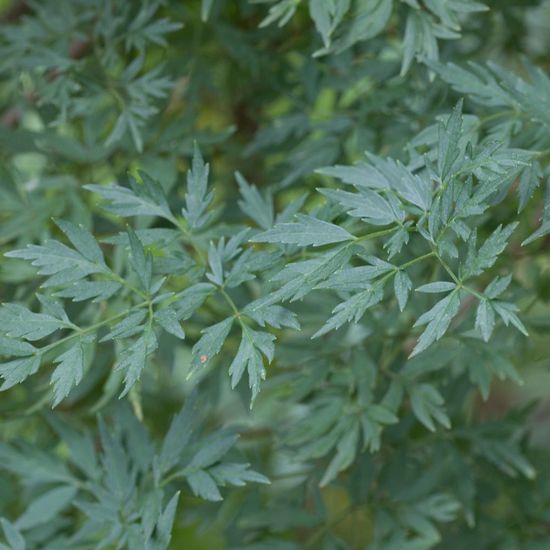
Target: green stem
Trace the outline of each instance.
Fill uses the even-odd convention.
[[[76,337],[81,337],[85,334],[92,332],[105,325],[120,318],[128,315],[132,310],[151,305],[149,301],[145,301],[115,315],[107,319],[105,319],[86,328],[79,328],[74,333],[53,342],[38,350],[37,354],[42,355],[62,344]]]
[[[113,279],[121,284],[127,288],[131,291],[137,294],[146,301],[148,298],[147,294],[146,294],[137,288],[127,282],[124,278],[117,274],[113,272],[107,274]]]
[[[440,263],[445,270],[450,276],[457,285],[458,286],[462,286],[462,284],[460,280],[459,279],[441,256],[435,250],[433,251]]]
[[[435,250],[425,254],[414,259],[399,266],[399,270],[402,270],[407,268],[421,261],[430,257],[436,256]]]
[[[354,242],[359,242],[372,239],[386,235],[394,232],[402,226],[395,226],[390,228],[366,234],[361,236],[355,237]]]
[[[220,293],[231,308],[234,314],[234,317],[240,320],[241,313],[235,303],[223,287],[218,287]]]
[[[438,259],[442,266],[447,272],[451,277],[456,284],[458,288],[461,288],[473,295],[480,300],[484,299],[483,295],[474,289],[468,286],[464,285],[462,281],[459,279],[448,265],[441,257],[438,253],[434,251]]]

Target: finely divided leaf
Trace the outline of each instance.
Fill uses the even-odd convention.
[[[519,318],[516,313],[520,310],[515,304],[507,302],[497,301],[493,301],[492,304],[497,314],[501,317],[507,327],[510,323],[517,328],[521,332],[526,336],[528,336],[528,332],[526,328]]]
[[[154,319],[164,330],[182,340],[185,339],[185,333],[179,321],[177,311],[173,307],[169,306],[155,312]]]
[[[459,142],[462,135],[462,100],[460,100],[455,107],[451,115],[445,124],[440,124],[439,129],[438,160],[438,171],[442,182],[446,182],[449,176],[452,172],[455,164],[459,159],[460,151]]]
[[[403,211],[395,204],[390,202],[377,193],[366,188],[359,193],[352,193],[340,190],[324,189],[320,189],[321,193],[345,208],[348,214],[353,217],[358,217],[371,224],[376,225],[387,225],[396,222],[402,222],[405,216]]]
[[[6,338],[0,335],[0,356],[12,357],[17,356],[26,356],[31,355],[38,351],[38,348],[27,342],[22,341],[10,338]]]
[[[517,221],[504,227],[500,224],[483,244],[476,253],[472,247],[465,262],[461,267],[461,274],[464,279],[480,274],[485,270],[493,266],[499,256],[505,248],[509,238],[517,226]]]
[[[193,346],[191,368],[194,370],[207,364],[221,349],[231,329],[234,318],[230,317],[202,331],[202,335],[198,342]]]
[[[410,291],[411,291],[413,284],[410,278],[405,271],[401,270],[396,273],[394,280],[394,290],[399,307],[400,311],[404,311],[404,309],[407,303]]]
[[[54,387],[54,394],[53,407],[57,406],[82,379],[84,367],[84,355],[81,341],[80,340],[66,351],[55,359],[57,366],[51,376],[51,383]]]
[[[233,388],[238,384],[245,370],[248,372],[249,384],[252,394],[251,407],[260,389],[260,382],[265,379],[266,374],[261,353],[265,356],[270,363],[273,360],[274,348],[273,342],[276,338],[268,333],[255,331],[242,324],[242,339],[237,353],[229,369],[229,373],[231,377],[231,384]]]
[[[460,304],[459,292],[455,289],[447,296],[441,300],[431,309],[420,317],[416,322],[414,326],[428,325],[419,338],[415,347],[410,356],[411,358],[424,350],[445,334],[453,318],[458,311]]]
[[[63,298],[71,298],[73,302],[77,302],[90,300],[94,303],[107,300],[120,290],[122,287],[121,283],[114,281],[88,281],[84,280],[75,282],[55,293],[55,296]]]
[[[33,341],[41,339],[51,334],[57,330],[68,327],[68,323],[60,320],[48,314],[31,312],[24,305],[13,303],[7,303],[0,306],[0,324],[5,335],[12,338],[22,338],[26,340]]]
[[[355,237],[341,227],[325,221],[320,220],[308,215],[298,214],[297,216],[298,222],[284,223],[277,224],[275,227],[256,236],[251,239],[252,242],[262,242],[284,244],[295,244],[301,246],[322,246],[328,244],[351,240]]]
[[[132,228],[128,227],[127,231],[130,245],[130,253],[129,262],[137,276],[141,286],[146,292],[150,291],[152,279],[153,263],[151,254],[145,251],[142,243]]]
[[[104,208],[108,211],[123,217],[129,217],[142,215],[147,216],[163,217],[173,222],[174,217],[169,208],[164,191],[160,184],[143,172],[139,172],[143,182],[143,184],[138,183],[133,177],[129,176],[129,181],[131,188],[124,187],[117,185],[106,186],[93,184],[85,185],[85,189],[96,193],[109,202]]]
[[[147,357],[157,349],[158,344],[155,334],[150,325],[146,325],[141,336],[121,354],[115,368],[124,373],[124,389],[120,397],[125,396],[140,378],[147,361]]]
[[[262,195],[254,185],[250,185],[242,175],[238,171],[235,175],[239,186],[240,193],[242,198],[238,202],[239,206],[243,212],[251,218],[262,228],[267,230],[272,227],[274,222],[273,201],[271,194]]]
[[[300,325],[295,313],[279,305],[268,305],[255,310],[249,304],[241,312],[246,315],[263,327],[268,324],[275,328],[280,328],[285,327],[292,328],[296,330],[300,330]]]
[[[109,274],[110,270],[105,264],[102,252],[92,235],[82,226],[75,226],[69,223],[61,221],[57,223],[75,246],[76,251],[55,240],[46,241],[44,245],[27,245],[26,248],[5,253],[8,257],[24,259],[31,261],[31,265],[38,267],[38,274],[48,276],[42,287],[48,287],[65,285],[79,280],[91,274]]]
[[[182,213],[191,229],[197,229],[206,225],[210,219],[207,210],[213,198],[213,193],[208,191],[208,185],[209,165],[205,164],[197,144],[195,143],[191,169],[188,171],[187,182],[187,192],[185,196],[186,207],[182,209]]]
[[[0,386],[0,391],[6,390],[22,382],[27,378],[38,371],[41,362],[41,358],[40,354],[35,356],[27,357],[22,359],[18,359],[4,363],[0,363],[0,376],[4,379],[2,386]]]
[[[307,294],[318,284],[326,279],[348,261],[351,255],[351,251],[349,246],[345,245],[335,250],[332,250],[321,256],[313,260],[308,260],[288,265],[279,275],[288,276],[288,281],[279,289],[266,296],[251,303],[248,307],[253,310],[257,310],[280,301],[284,301],[289,300],[294,301],[302,298]]]
[[[447,292],[454,289],[456,287],[456,283],[452,282],[444,281],[436,281],[438,282],[429,283],[416,288],[416,292],[427,293],[436,293]]]
[[[324,326],[313,335],[312,338],[317,338],[331,331],[339,328],[344,324],[351,321],[358,322],[367,309],[377,304],[382,300],[384,295],[383,288],[383,282],[376,282],[373,286],[352,296],[352,297],[336,306],[333,311],[333,316],[326,322]]]
[[[485,342],[489,341],[495,325],[495,313],[490,301],[484,299],[479,302],[476,312],[475,326],[480,332]]]

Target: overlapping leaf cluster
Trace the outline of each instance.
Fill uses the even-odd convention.
[[[218,0],[129,2],[102,0],[55,3],[7,2],[0,30],[0,103],[2,107],[0,189],[0,392],[0,496],[1,548],[350,548],[397,549],[547,546],[548,446],[545,413],[549,284],[547,248],[550,219],[548,178],[550,81],[535,20],[550,20],[544,4],[414,0],[225,2]],[[531,41],[517,42],[517,29],[529,29]]]

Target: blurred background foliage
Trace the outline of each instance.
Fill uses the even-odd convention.
[[[318,200],[311,192],[327,178],[314,173],[318,167],[356,162],[365,150],[407,161],[412,139],[465,96],[465,114],[480,117],[482,135],[503,134],[492,108],[449,86],[434,64],[437,59],[462,63],[492,61],[510,72],[528,77],[525,59],[548,73],[550,69],[550,2],[537,0],[492,0],[462,11],[458,1],[359,2],[334,27],[314,17],[314,1],[182,0],[135,1],[109,0],[0,0],[0,250],[4,252],[60,234],[52,219],[61,218],[93,228],[98,239],[123,228],[126,222],[100,212],[96,196],[83,190],[84,184],[119,182],[143,169],[160,183],[176,205],[182,204],[185,178],[195,139],[211,164],[216,203],[225,206],[224,222],[241,224],[235,170],[262,189],[274,192],[278,211],[307,194],[308,205]],[[494,381],[486,401],[464,376],[441,382],[449,416],[457,426],[453,436],[428,432],[410,416],[387,431],[380,453],[363,455],[336,484],[319,489],[315,458],[312,470],[291,458],[292,449],[306,444],[304,434],[290,432],[308,419],[304,398],[318,381],[339,391],[353,385],[353,362],[364,358],[344,354],[333,341],[320,359],[290,336],[254,410],[249,414],[243,396],[231,392],[221,377],[201,377],[200,388],[208,412],[207,431],[230,425],[240,432],[239,452],[272,480],[270,488],[236,488],[228,491],[222,504],[203,502],[190,494],[181,497],[171,548],[363,548],[374,540],[376,530],[392,532],[393,521],[382,500],[394,491],[404,504],[399,520],[407,531],[413,523],[424,538],[409,543],[397,534],[379,548],[503,548],[540,549],[550,547],[549,390],[550,258],[547,238],[526,249],[513,247],[506,260],[520,285],[515,295],[528,319],[529,339],[507,333],[496,337],[509,360],[520,370],[524,385]],[[203,325],[189,325],[188,340],[163,346],[154,362],[155,376],[143,387],[142,402],[135,406],[154,439],[160,439],[191,386],[186,377],[191,347]],[[15,388],[0,395],[0,438],[6,442],[19,438],[34,449],[51,449],[59,444],[48,423],[50,407],[46,381]],[[107,414],[114,406],[102,387],[111,352],[98,350],[95,370],[54,413],[74,425],[94,425],[98,409]],[[0,264],[0,301],[30,301],[38,287],[32,266],[2,257]],[[13,518],[25,507],[16,477],[10,471],[0,473],[0,515]],[[550,131],[537,133],[528,116],[525,129],[510,136],[511,146],[542,149],[550,147]],[[60,516],[34,534],[37,548],[58,548],[46,542],[72,518]],[[462,356],[451,340],[436,348],[448,363],[475,363],[480,358]],[[517,205],[504,201],[487,227],[497,226]],[[532,231],[537,227],[541,200],[525,212]],[[340,379],[329,373],[331,352],[344,367]],[[314,300],[299,306],[305,316],[321,317]],[[389,315],[380,319],[380,330],[390,333],[395,319]],[[457,500],[444,500],[448,490],[458,495],[462,512],[454,522]],[[513,447],[498,447],[500,434],[512,434]],[[550,89],[537,98],[545,109],[550,103]],[[284,365],[302,365],[296,376]],[[341,343],[352,349],[354,334]],[[405,506],[414,501],[414,514]]]

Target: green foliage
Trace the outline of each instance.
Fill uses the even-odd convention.
[[[446,0],[198,0],[194,2],[98,0],[28,2],[0,1],[0,253],[0,549],[169,548],[318,549],[548,548],[549,447],[546,423],[550,271],[547,249],[550,226],[550,82],[547,59],[548,2]]]

